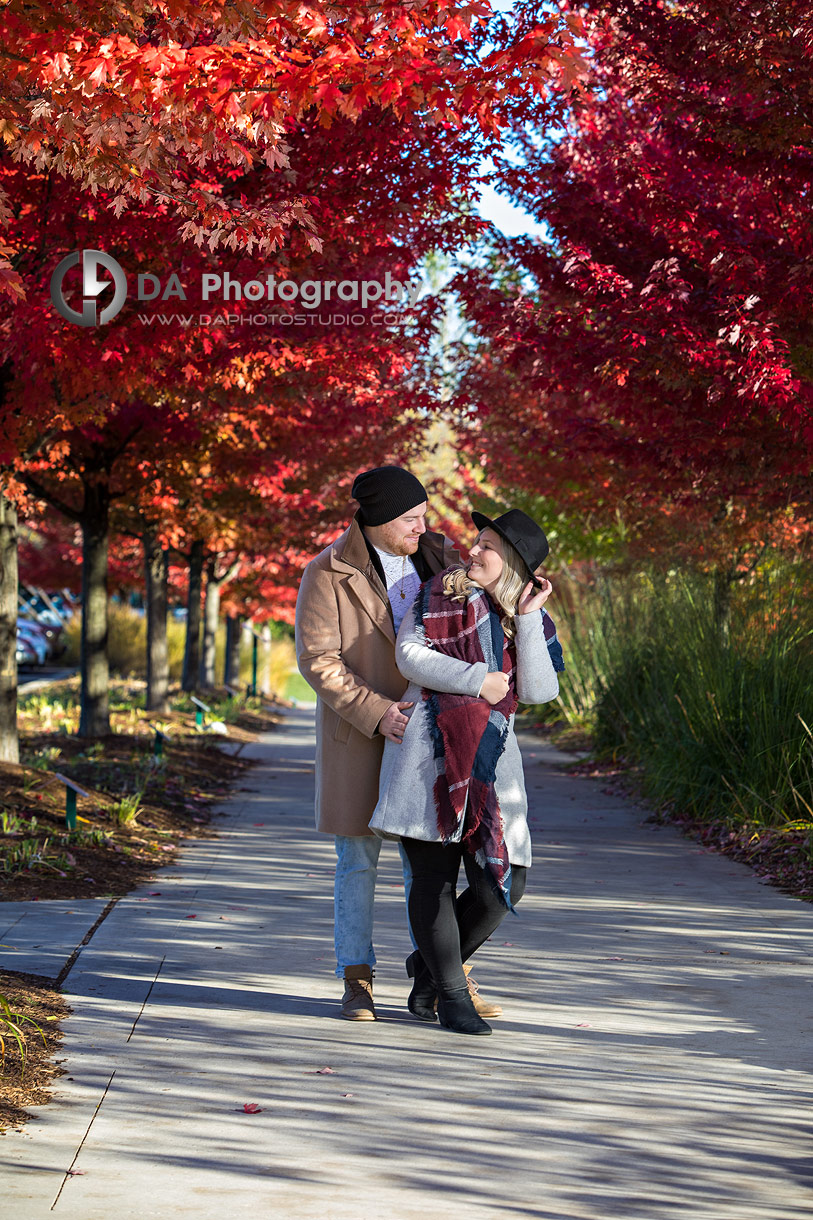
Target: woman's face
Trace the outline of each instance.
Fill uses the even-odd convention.
[[[470,556],[467,568],[467,573],[471,581],[488,592],[493,590],[503,570],[504,562],[501,551],[500,537],[491,528],[485,528],[479,535],[475,543],[470,550]]]

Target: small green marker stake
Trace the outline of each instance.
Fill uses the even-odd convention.
[[[195,715],[195,723],[197,728],[203,728],[203,711],[197,707]]]
[[[66,824],[69,830],[75,830],[77,822],[77,793],[72,789],[66,786],[66,809],[65,818]]]
[[[161,759],[163,755],[163,734],[157,730],[155,731],[154,746],[154,757],[157,761]]]
[[[252,697],[256,697],[257,691],[258,663],[258,637],[254,633],[252,644],[252,678],[251,693]]]

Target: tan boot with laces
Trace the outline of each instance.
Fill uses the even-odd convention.
[[[342,1001],[341,1015],[344,1019],[371,1021],[376,1019],[372,990],[373,970],[367,965],[346,966],[344,973],[345,989]]]
[[[487,1001],[479,995],[479,984],[470,976],[471,966],[465,963],[463,969],[466,974],[469,992],[476,1011],[481,1018],[493,1018],[500,1017],[503,1012],[502,1007],[496,1003]]]

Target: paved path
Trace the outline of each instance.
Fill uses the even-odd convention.
[[[282,1220],[609,1220],[810,1220],[813,1204],[811,1085],[813,908],[761,885],[750,871],[642,820],[640,813],[592,782],[556,772],[562,757],[531,738],[523,743],[537,857],[525,900],[478,956],[477,978],[506,1007],[491,1039],[466,1038],[415,1022],[405,1013],[407,943],[397,852],[385,845],[378,902],[378,1024],[337,1020],[338,985],[332,974],[332,844],[310,830],[313,771],[312,713],[300,711],[253,749],[262,762],[226,809],[220,838],[189,844],[177,866],[115,905],[76,958],[64,984],[75,1012],[66,1025],[67,1077],[25,1130],[0,1139],[2,1220],[130,1220],[174,1216],[209,1220],[272,1217]],[[47,940],[40,910],[33,922],[11,921],[9,955],[34,953]],[[88,929],[99,916],[98,902],[84,916]]]
[[[79,672],[76,667],[66,667],[45,664],[45,666],[35,669],[18,671],[18,686],[20,694],[28,694],[44,688],[55,682],[60,681],[73,676]]]

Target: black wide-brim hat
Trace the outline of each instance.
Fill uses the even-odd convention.
[[[529,516],[519,509],[512,509],[492,520],[480,512],[471,512],[471,517],[478,530],[488,528],[492,529],[513,547],[519,555],[528,570],[530,580],[538,590],[543,587],[534,574],[536,568],[540,566],[549,554],[549,544],[544,532]]]

